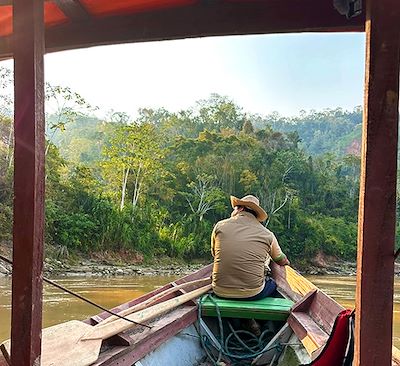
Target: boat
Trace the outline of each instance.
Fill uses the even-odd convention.
[[[142,366],[255,365],[312,365],[333,345],[328,340],[335,326],[336,318],[346,310],[330,297],[289,266],[284,267],[271,263],[271,275],[277,283],[279,294],[275,297],[250,302],[246,301],[221,299],[210,294],[212,265],[206,266],[195,272],[112,309],[113,312],[126,317],[138,324],[132,324],[107,312],[103,312],[81,322],[73,321],[46,328],[43,333],[42,365]],[[265,339],[255,349],[253,336],[241,329],[242,319],[255,318],[263,325],[264,329],[260,337]],[[9,364],[10,344],[8,340],[1,345],[0,366]],[[399,351],[393,346],[392,365],[400,365]],[[76,343],[83,343],[84,351],[71,356],[68,352],[76,352]],[[245,341],[239,333],[244,334],[250,342],[238,346],[236,342]],[[122,331],[120,326],[115,325],[113,331],[103,331],[118,323],[124,326]],[[82,326],[84,335],[76,336],[76,330]],[[99,350],[91,350],[89,345],[95,341]],[[231,340],[235,341],[229,350],[226,342]],[[94,352],[94,361],[87,356]],[[68,350],[67,340],[73,345]],[[221,338],[221,331],[225,332]],[[337,354],[338,349],[332,351]]]

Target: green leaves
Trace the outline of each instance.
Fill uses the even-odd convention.
[[[95,109],[80,95],[69,88],[46,84],[46,91],[48,124],[47,128],[48,142],[46,153],[46,241],[66,253],[107,250],[140,252],[147,256],[164,255],[186,258],[209,257],[210,233],[216,221],[228,217],[231,211],[229,195],[256,194],[269,215],[268,227],[276,234],[283,248],[292,259],[311,258],[319,252],[345,258],[353,258],[356,246],[359,162],[356,156],[331,154],[311,156],[305,151],[324,153],[338,136],[358,137],[356,132],[361,110],[350,112],[335,110],[304,112],[299,117],[285,118],[276,113],[264,117],[246,113],[228,97],[215,94],[185,110],[172,113],[164,109],[141,109],[133,122],[126,113],[111,111],[104,122],[89,114]],[[0,116],[0,220],[1,238],[10,238],[12,216],[12,119]],[[10,75],[0,67],[0,88],[7,89]]]
[[[148,191],[149,187],[156,177],[160,175],[162,168],[161,161],[164,153],[156,130],[154,126],[148,123],[140,124],[135,123],[128,125],[121,125],[116,128],[108,146],[104,150],[105,159],[102,164],[104,176],[108,181],[113,193],[110,195],[115,199],[119,199],[120,211],[125,207],[127,198],[130,198],[130,202],[133,209],[137,206],[140,196],[144,194]]]

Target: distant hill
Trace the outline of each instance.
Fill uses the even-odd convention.
[[[254,127],[259,128],[264,128],[269,125],[273,130],[283,132],[297,132],[301,141],[301,145],[306,151],[312,155],[318,155],[326,153],[334,153],[340,155],[351,154],[356,155],[360,155],[360,149],[362,117],[361,107],[357,107],[352,111],[345,111],[340,108],[334,109],[328,109],[320,111],[301,112],[300,116],[292,117],[284,117],[274,113],[256,121]]]
[[[300,146],[305,149],[307,153],[314,156],[329,153],[341,156],[349,154],[360,155],[362,114],[361,107],[357,107],[352,111],[345,111],[340,108],[320,111],[301,112],[299,116],[293,117],[284,117],[275,112],[264,117],[254,116],[249,119],[254,129],[270,128],[275,131],[286,133],[290,132],[299,134]],[[107,143],[110,133],[116,124],[112,122],[106,122],[95,117],[82,115],[77,117],[74,121],[65,125],[65,130],[57,129],[53,135],[53,130],[47,129],[47,136],[54,144],[58,146],[63,157],[72,162],[90,163],[100,160],[103,146]],[[50,117],[47,125],[51,125],[52,117]],[[183,130],[186,127],[182,125]]]

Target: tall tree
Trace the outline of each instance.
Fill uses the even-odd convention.
[[[153,125],[147,123],[143,124],[133,123],[134,124],[118,127],[110,141],[110,145],[104,149],[104,154],[106,159],[103,163],[104,171],[106,177],[113,187],[119,186],[118,193],[120,211],[125,207],[128,190],[130,189],[132,207],[136,208],[140,196],[143,191],[146,180],[154,179],[161,168],[161,161],[163,154],[157,134]]]

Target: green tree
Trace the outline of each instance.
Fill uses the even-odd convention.
[[[117,128],[114,135],[110,141],[110,145],[104,149],[105,159],[102,164],[104,170],[104,174],[110,184],[111,192],[118,192],[120,210],[124,209],[127,193],[131,192],[131,204],[134,209],[137,206],[140,195],[146,190],[146,184],[152,180],[156,179],[156,175],[161,173],[161,162],[163,154],[157,134],[153,125],[149,124],[141,124],[135,123],[131,125],[121,126]]]
[[[55,137],[57,132],[64,132],[67,124],[75,122],[78,117],[97,108],[91,106],[84,97],[83,97],[78,93],[72,90],[70,87],[56,86],[46,83],[45,87],[46,109],[47,113],[46,114],[47,125],[46,130],[48,140],[54,142]],[[46,152],[47,156],[49,144],[47,145]]]

